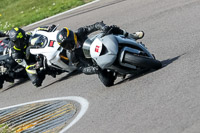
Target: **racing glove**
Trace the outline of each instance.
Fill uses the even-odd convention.
[[[94,66],[88,66],[90,67],[86,67],[82,68],[82,72],[87,75],[96,74],[98,73],[99,69],[98,67]]]
[[[5,33],[0,31],[0,37],[6,37],[8,35]]]

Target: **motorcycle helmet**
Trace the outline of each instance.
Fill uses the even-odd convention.
[[[75,33],[71,30],[66,27],[64,27],[64,28],[60,30],[57,34],[57,40],[58,44],[62,46],[64,49],[73,50],[77,44],[77,37]]]
[[[26,36],[25,31],[20,28],[14,28],[9,31],[9,35],[10,41],[14,44],[14,48],[18,50],[20,50],[26,47]]]

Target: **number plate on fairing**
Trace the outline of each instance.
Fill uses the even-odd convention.
[[[91,57],[94,58],[100,56],[100,52],[101,54],[103,44],[102,43],[98,38],[96,38],[91,45],[90,50]]]

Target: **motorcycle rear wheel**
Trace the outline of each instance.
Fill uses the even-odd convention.
[[[124,59],[124,63],[125,62],[132,65],[143,68],[153,69],[157,69],[156,70],[161,68],[162,67],[162,63],[159,61],[155,59],[152,59],[147,57],[136,55],[134,55],[130,53],[125,53]]]

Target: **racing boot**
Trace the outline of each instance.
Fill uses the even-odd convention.
[[[51,32],[56,30],[56,25],[52,24],[54,25],[50,25],[48,28],[48,32]]]
[[[139,31],[137,32],[136,32],[132,34],[128,34],[128,38],[132,38],[136,40],[141,39],[144,37],[144,32],[143,31]]]
[[[26,71],[29,78],[32,82],[33,85],[37,87],[40,87],[41,86],[44,79],[45,78],[39,78],[41,77],[39,73],[37,72],[36,68],[36,64],[32,64],[34,65],[30,65],[26,67]]]
[[[40,87],[42,85],[43,79],[39,78],[40,77],[36,74],[32,74],[28,73],[27,74],[32,83],[35,87]]]

